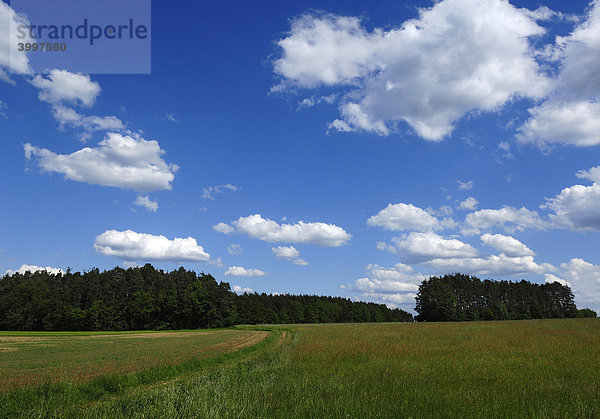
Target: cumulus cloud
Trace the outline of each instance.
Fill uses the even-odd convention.
[[[491,247],[508,256],[512,257],[527,256],[533,256],[536,254],[524,244],[513,237],[500,234],[489,234],[485,233],[480,238],[484,245]]]
[[[156,140],[146,140],[138,136],[131,136],[114,133],[109,133],[105,139],[99,143],[97,147],[86,147],[70,154],[57,154],[47,149],[33,146],[28,143],[24,145],[26,159],[34,159],[43,172],[54,172],[63,174],[67,179],[91,184],[143,191],[152,191],[164,189],[170,190],[172,182],[178,169],[177,165],[166,163],[162,157],[164,153]]]
[[[596,0],[591,3],[591,7],[585,21],[578,25],[570,35],[565,37],[558,37],[550,58],[558,61],[560,72],[555,81],[555,90],[547,101],[529,110],[531,116],[520,128],[517,137],[521,142],[542,145],[550,143],[559,143],[577,146],[592,146],[600,143],[600,138],[597,133],[600,128],[600,76],[597,70],[600,66],[600,1]]]
[[[238,276],[255,277],[266,276],[266,273],[264,271],[257,269],[247,268],[235,266],[230,266],[225,273],[226,276]]]
[[[545,281],[545,283],[552,283],[556,282],[564,286],[572,287],[572,285],[568,282],[560,278],[553,274],[546,274],[544,275]]]
[[[276,257],[281,258],[288,259],[292,259],[297,257],[301,254],[300,253],[295,247],[291,246],[281,246],[277,247],[272,247],[272,251]]]
[[[136,201],[135,199],[134,205],[146,208],[148,211],[152,212],[156,212],[158,208],[158,203],[154,201],[153,201],[147,196],[137,196]]]
[[[529,110],[531,117],[519,129],[518,139],[525,143],[536,143],[542,145],[549,143],[559,143],[577,146],[591,146],[600,144],[600,108],[600,103],[584,101],[563,102],[557,101],[549,101]]]
[[[238,285],[233,285],[232,289],[235,293],[242,294],[247,293],[249,294],[254,293],[254,290],[250,288],[246,287],[242,287]]]
[[[549,216],[555,226],[561,228],[577,231],[600,231],[600,213],[597,208],[600,208],[600,184],[595,183],[591,186],[577,185],[565,188],[554,198],[547,199],[547,203],[541,207],[554,211]],[[591,176],[597,174],[597,167],[588,172],[582,172]]]
[[[3,23],[0,26],[0,79],[14,85],[14,81],[9,77],[9,72],[23,74],[30,74],[32,71],[25,51],[18,51],[18,48],[10,48],[19,42],[30,43],[36,41],[27,34],[25,39],[17,39],[17,30],[13,30],[20,25],[24,26],[28,26],[29,22],[25,16],[17,14],[6,2],[0,2],[0,21]]]
[[[235,228],[225,223],[221,222],[213,226],[213,230],[217,232],[225,234],[229,234],[235,231]]]
[[[588,262],[579,258],[572,258],[569,262],[560,264],[561,268],[559,274],[561,278],[556,282],[566,281],[571,287],[575,297],[575,301],[579,308],[588,307],[596,310],[600,310],[600,266]]]
[[[295,247],[291,246],[280,246],[276,247],[272,247],[272,251],[276,257],[292,261],[295,264],[305,266],[309,263],[299,257],[300,253]]]
[[[256,214],[245,217],[241,217],[237,220],[232,222],[232,226],[224,223],[220,223],[213,227],[213,230],[227,234],[233,232],[245,234],[251,237],[270,242],[305,243],[326,246],[337,247],[346,243],[352,236],[342,228],[333,224],[328,224],[320,222],[308,222],[300,221],[294,224],[280,224],[272,220],[264,218],[259,214]]]
[[[440,221],[439,219],[422,209],[411,204],[400,203],[396,204],[390,204],[375,215],[371,216],[367,221],[368,226],[377,226],[392,231],[401,231],[410,230],[425,231],[437,229],[449,228],[454,225],[454,221],[450,217]]]
[[[393,246],[404,262],[411,263],[418,263],[432,259],[445,258],[464,258],[473,257],[478,255],[478,251],[470,245],[457,239],[446,239],[433,232],[411,232],[410,234],[400,237],[392,239]]]
[[[8,275],[12,275],[16,273],[23,274],[27,272],[34,273],[40,271],[46,271],[53,275],[62,274],[66,273],[61,269],[48,266],[46,267],[39,267],[41,266],[23,264],[19,269],[15,270],[7,270],[6,273]]]
[[[429,9],[420,10],[418,18],[404,22],[401,27],[387,30],[376,28],[370,32],[363,26],[358,18],[325,14],[306,14],[294,20],[287,36],[279,41],[282,56],[274,62],[274,71],[283,80],[273,90],[283,90],[296,87],[313,89],[322,86],[351,86],[349,93],[342,97],[339,104],[341,117],[329,126],[342,131],[364,130],[381,135],[389,135],[400,121],[407,123],[419,136],[432,141],[440,140],[452,132],[457,121],[470,111],[495,111],[515,97],[541,98],[546,94],[549,84],[533,57],[528,38],[545,32],[528,13],[502,0],[442,0]]]
[[[534,274],[542,274],[556,269],[551,264],[545,263],[539,264],[535,262],[533,256],[529,256],[511,257],[503,254],[484,257],[465,258],[433,259],[422,264],[441,272],[458,272],[475,275],[506,276],[514,276]]]
[[[360,293],[361,297],[397,305],[414,303],[414,299],[419,285],[426,277],[416,272],[410,266],[399,263],[392,268],[388,268],[382,267],[376,264],[367,265],[368,277],[360,278],[348,285],[342,285],[341,288],[354,292]]]
[[[468,210],[472,211],[476,209],[479,202],[473,197],[469,197],[463,201],[459,203],[458,208],[459,209],[464,210]]]
[[[510,233],[527,229],[533,229],[542,230],[548,228],[548,223],[540,218],[537,212],[529,210],[524,207],[519,209],[505,205],[502,209],[484,209],[471,213],[467,214],[462,230],[462,234],[479,234],[481,230],[486,230],[494,228],[501,228]]]
[[[243,249],[242,249],[241,245],[237,244],[234,243],[234,244],[229,245],[227,249],[228,253],[232,255],[237,255],[242,254]]]
[[[193,262],[208,261],[211,257],[197,242],[193,237],[168,239],[166,236],[142,233],[138,233],[131,230],[122,231],[112,230],[108,230],[96,237],[94,247],[96,251],[104,255],[117,257],[124,260],[131,261],[141,260],[146,261],[154,261]]]
[[[203,194],[200,198],[214,200],[214,194],[219,194],[224,193],[227,189],[234,192],[239,189],[236,185],[226,184],[224,185],[218,185],[210,186],[203,188]]]
[[[53,69],[47,76],[36,75],[30,82],[40,90],[39,96],[40,100],[50,103],[55,104],[66,102],[89,107],[93,105],[101,90],[100,85],[96,82],[91,81],[90,76],[79,73],[74,73],[64,70]]]

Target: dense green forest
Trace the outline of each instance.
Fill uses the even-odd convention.
[[[348,299],[333,297],[254,294],[238,295],[232,292],[228,283],[216,281],[211,275],[190,271],[183,268],[170,272],[155,269],[151,264],[140,267],[125,269],[117,267],[111,270],[100,272],[97,268],[83,273],[68,271],[64,274],[52,275],[45,271],[21,274],[7,275],[0,279],[0,330],[110,330],[185,329],[225,327],[237,324],[276,323],[304,323],[412,321],[412,315],[399,309],[390,309],[382,304],[355,302]]]
[[[574,302],[574,297],[570,288],[556,282],[543,284],[536,284],[523,280],[519,282],[482,280],[476,277],[460,274],[454,274],[441,277],[433,277],[421,283],[416,300],[417,321],[444,321],[528,319],[585,317],[596,317],[596,313],[589,309],[578,310]]]

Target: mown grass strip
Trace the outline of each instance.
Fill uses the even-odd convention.
[[[26,388],[0,393],[0,417],[40,417],[55,416],[55,411],[64,411],[76,405],[81,406],[123,395],[137,388],[141,388],[189,375],[213,367],[218,367],[248,356],[272,345],[277,337],[278,333],[270,333],[266,338],[254,345],[213,357],[200,359],[193,359],[177,364],[160,366],[129,374],[123,375],[114,374],[101,376],[84,383],[77,384],[65,383],[46,383],[33,388]]]

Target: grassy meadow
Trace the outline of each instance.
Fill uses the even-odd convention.
[[[600,319],[567,319],[558,320],[446,323],[341,324],[238,327],[229,332],[251,332],[256,329],[270,330],[269,336],[252,337],[259,343],[225,353],[216,351],[213,356],[177,364],[160,366],[126,375],[104,375],[85,382],[65,382],[5,391],[0,394],[0,416],[177,417],[363,417],[367,416],[398,417],[594,417],[600,416]],[[11,352],[2,351],[0,355],[0,369],[6,371],[5,356]],[[101,356],[101,352],[90,353],[90,362]],[[173,350],[187,343],[173,341]]]

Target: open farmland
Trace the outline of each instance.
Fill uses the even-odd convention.
[[[87,393],[74,386],[49,386],[4,394],[0,400],[6,414],[20,413],[25,416],[70,415],[84,412],[91,417],[126,417],[143,415],[157,417],[193,416],[292,417],[358,417],[373,416],[396,417],[594,417],[599,414],[600,396],[600,322],[596,319],[450,323],[301,325],[264,327],[271,330],[271,335],[257,345],[211,359],[219,360],[184,374],[134,386],[121,385],[117,378],[101,392]]]
[[[78,383],[101,375],[122,374],[145,370],[153,367],[179,363],[191,359],[204,358],[221,354],[257,343],[266,336],[267,332],[229,329],[219,330],[161,332],[111,333],[102,332],[92,333],[65,333],[7,332],[0,334],[0,391],[50,382],[61,382]]]

